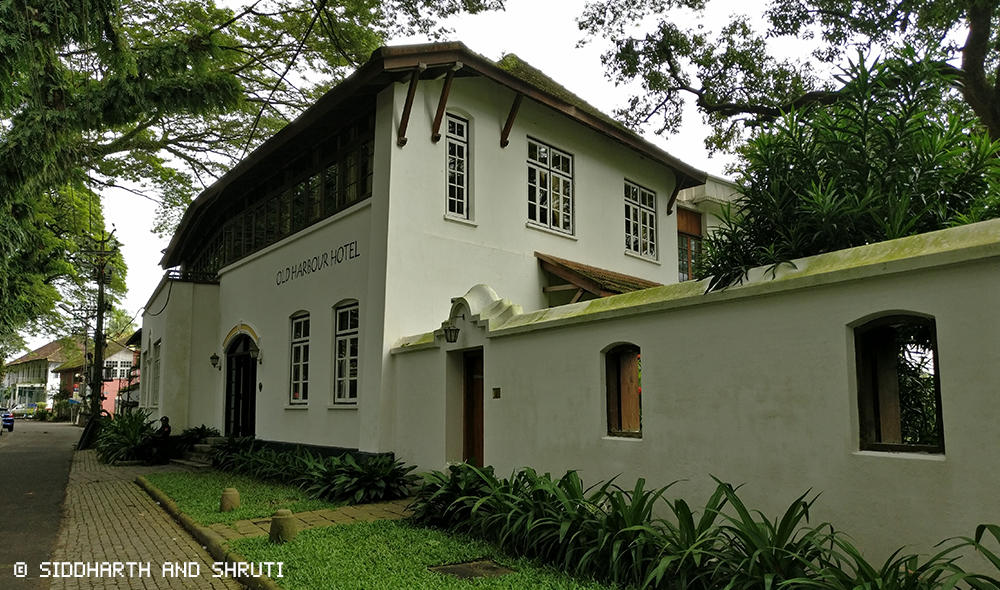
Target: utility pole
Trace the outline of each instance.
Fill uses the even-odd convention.
[[[104,330],[104,318],[106,309],[105,292],[105,286],[111,282],[111,270],[107,267],[117,249],[114,247],[108,249],[109,244],[113,244],[113,238],[114,230],[106,238],[97,241],[99,247],[92,251],[86,252],[95,256],[95,276],[98,286],[96,309],[96,323],[94,337],[94,359],[91,367],[90,384],[91,393],[90,406],[91,419],[100,415],[103,396],[103,378],[104,362],[103,357],[106,344]]]

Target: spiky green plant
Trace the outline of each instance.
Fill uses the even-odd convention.
[[[153,432],[152,422],[148,420],[150,412],[138,410],[129,412],[124,412],[112,417],[101,417],[101,427],[94,444],[99,460],[106,463],[143,459],[141,455],[146,441]]]

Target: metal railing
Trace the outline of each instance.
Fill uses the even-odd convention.
[[[219,278],[216,272],[184,271],[173,269],[167,271],[165,275],[167,279],[176,281],[197,283],[210,284],[219,284]]]

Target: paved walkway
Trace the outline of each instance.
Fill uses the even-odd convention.
[[[313,511],[296,513],[300,531],[318,527],[364,522],[401,519],[409,515],[406,506],[410,503],[409,498],[394,501]],[[271,518],[241,520],[231,525],[218,523],[210,525],[211,529],[217,533],[226,541],[237,538],[264,536],[269,534]]]
[[[81,451],[74,454],[59,536],[52,558],[51,574],[81,574],[81,577],[60,577],[52,579],[51,590],[114,589],[135,589],[238,590],[242,587],[233,579],[212,577],[212,557],[134,482],[135,476],[146,473],[184,470],[173,466],[110,467],[98,462],[94,451]],[[163,563],[197,563],[200,576],[190,577],[164,575]],[[122,565],[119,573],[112,569],[115,563]],[[91,565],[89,573],[82,564]]]

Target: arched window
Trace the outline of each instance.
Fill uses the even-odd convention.
[[[641,383],[640,348],[634,345],[624,344],[614,347],[605,353],[608,431],[609,436],[620,436],[637,438],[641,437]]]
[[[894,315],[873,320],[855,329],[855,337],[859,406],[860,448],[864,450],[944,452],[944,443],[935,323],[931,318],[906,315]]]

